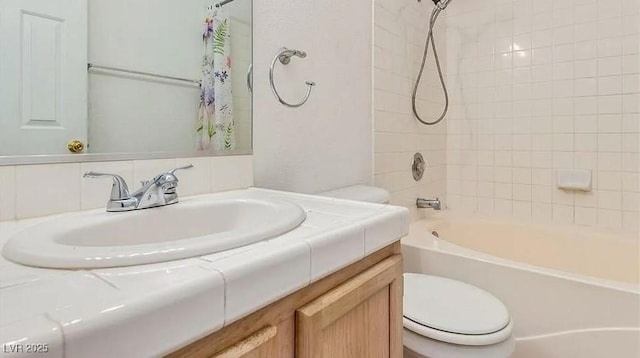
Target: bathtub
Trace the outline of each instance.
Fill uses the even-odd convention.
[[[480,217],[456,217],[450,213],[442,212],[432,218],[411,224],[410,235],[403,239],[402,244],[406,272],[431,274],[455,279],[475,285],[492,293],[508,306],[514,322],[514,334],[517,344],[513,358],[640,358],[640,257],[639,239],[630,235],[608,233],[592,229],[546,226]]]

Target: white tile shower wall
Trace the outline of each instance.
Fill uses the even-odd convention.
[[[417,197],[440,197],[444,202],[446,193],[446,123],[441,123],[434,126],[425,126],[418,123],[411,111],[411,95],[421,62],[429,15],[433,7],[430,1],[419,3],[414,0],[376,0],[374,12],[374,175],[375,185],[391,191],[391,203],[408,207],[411,211],[412,220],[416,220],[428,212],[416,210],[415,203]],[[444,101],[435,66],[433,55],[430,48],[430,54],[418,96],[418,111],[425,120],[432,121],[436,119],[444,107]],[[424,178],[418,182],[414,181],[411,170],[413,154],[421,151],[427,163],[427,169]],[[435,32],[442,65],[446,65],[446,52],[445,19],[441,18],[437,24]]]
[[[636,0],[456,0],[447,8],[448,83],[451,90],[452,108],[448,123],[447,154],[447,186],[449,207],[455,210],[473,211],[543,221],[622,229],[637,233],[640,209],[639,174],[639,85],[640,3]],[[561,168],[592,169],[595,189],[591,193],[561,191],[555,188],[555,170]]]
[[[213,157],[104,162],[12,166],[0,166],[0,221],[20,219],[105,207],[111,188],[112,180],[83,179],[82,174],[91,170],[119,174],[131,185],[130,189],[137,188],[137,181],[147,179],[161,172],[189,163],[194,165],[193,169],[176,173],[180,180],[179,193],[184,196],[247,188],[253,186],[252,156],[228,156],[226,157]]]

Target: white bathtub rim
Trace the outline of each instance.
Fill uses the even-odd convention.
[[[558,279],[566,279],[583,284],[593,285],[594,284],[615,290],[640,295],[640,285],[629,283],[605,279],[537,266],[508,259],[503,258],[467,248],[436,237],[427,232],[417,234],[412,229],[421,222],[417,222],[411,225],[410,234],[401,241],[402,245],[423,250],[435,251],[440,253],[488,263],[519,270],[524,270],[540,274],[551,276]]]
[[[563,336],[573,335],[578,334],[593,333],[610,332],[636,332],[640,333],[640,327],[603,327],[601,328],[590,328],[561,331],[551,333],[547,333],[538,335],[534,335],[523,337],[516,337],[516,341],[532,341]]]
[[[576,225],[566,224],[536,220],[530,220],[509,216],[501,216],[478,213],[466,213],[447,209],[437,212],[433,212],[427,217],[421,220],[412,223],[412,224],[425,223],[430,227],[445,222],[463,220],[475,220],[490,223],[505,223],[519,225],[532,226],[537,228],[546,229],[558,230],[564,233],[577,234],[583,233],[593,235],[611,235],[615,236],[617,240],[637,240],[636,233],[628,230],[618,229],[611,229],[599,226]]]

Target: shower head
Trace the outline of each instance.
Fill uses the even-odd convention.
[[[452,0],[431,0],[434,2],[435,6],[439,8],[441,10],[445,10],[448,5]],[[421,2],[421,0],[417,0],[420,2]]]
[[[434,0],[434,2],[441,10],[445,10],[448,5],[452,0]]]

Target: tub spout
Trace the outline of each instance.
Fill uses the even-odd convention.
[[[416,204],[418,208],[431,208],[435,210],[441,210],[441,202],[439,198],[431,199],[427,199],[419,198],[416,200]]]

